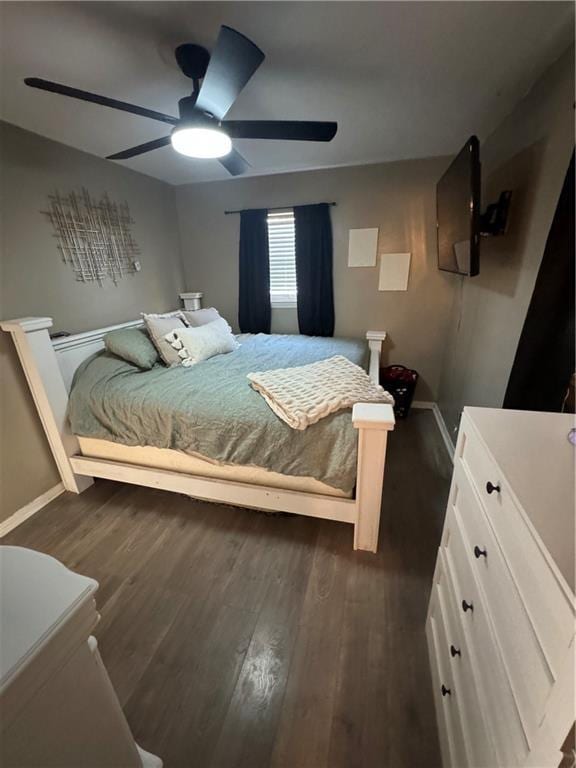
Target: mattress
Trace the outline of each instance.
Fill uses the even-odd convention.
[[[344,498],[351,498],[352,494],[331,486],[312,477],[286,475],[257,466],[228,464],[210,459],[199,454],[189,454],[176,450],[157,448],[149,446],[127,446],[106,440],[83,437],[78,437],[80,449],[83,456],[184,473],[199,477],[236,482],[287,490]]]

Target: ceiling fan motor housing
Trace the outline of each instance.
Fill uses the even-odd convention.
[[[179,100],[178,104],[179,116],[181,121],[185,120],[186,121],[192,120],[196,115],[201,115],[201,113],[196,111],[195,107],[197,99],[197,93],[195,92],[189,96],[184,97]]]
[[[180,120],[177,127],[210,127],[214,128],[219,126],[219,121],[211,115],[196,108],[197,93],[192,94],[179,100],[178,104]]]

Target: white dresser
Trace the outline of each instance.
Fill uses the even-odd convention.
[[[576,450],[566,438],[575,418],[569,415],[473,408],[464,409],[455,455],[453,476],[443,534],[436,566],[426,628],[439,733],[444,765],[460,768],[467,766],[557,768],[562,759],[561,748],[575,718],[574,689],[575,618],[574,579],[574,462]]]
[[[0,762],[4,768],[162,768],[162,761],[136,745],[98,652],[96,640],[89,635],[99,619],[93,598],[99,584],[92,579],[73,573],[55,559],[39,552],[17,547],[0,546]]]

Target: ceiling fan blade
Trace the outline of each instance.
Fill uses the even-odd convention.
[[[226,26],[222,26],[203,81],[196,104],[197,108],[204,112],[208,112],[221,120],[228,111],[238,96],[265,58],[264,54],[258,47],[242,34]]]
[[[118,160],[131,158],[171,144],[171,137],[167,136],[154,140],[148,142],[131,148],[106,157],[106,159]]]
[[[141,107],[117,100],[38,78],[25,78],[24,83],[33,88],[51,92],[108,107],[130,113],[173,125],[178,124],[178,118],[173,117],[159,112]]]
[[[222,126],[231,138],[312,141],[329,142],[335,136],[338,126],[336,122],[290,121],[223,121]]]
[[[236,150],[233,148],[229,154],[219,159],[219,161],[228,172],[233,176],[241,175],[249,169],[250,165],[244,157]]]

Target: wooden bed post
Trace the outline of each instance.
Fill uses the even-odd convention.
[[[359,430],[356,495],[356,508],[357,514],[354,533],[354,548],[373,552],[377,551],[382,494],[388,432],[394,429],[395,420],[392,406],[387,404],[359,403],[353,406],[352,418],[354,427]]]
[[[369,366],[369,375],[374,384],[379,384],[379,377],[381,353],[382,344],[388,334],[384,331],[366,331],[366,337],[368,344],[370,353]]]
[[[73,472],[69,457],[80,452],[77,440],[68,428],[66,415],[68,399],[68,394],[48,330],[53,324],[51,318],[21,318],[0,322],[0,328],[10,334],[14,343],[40,418],[65,489],[79,494],[93,483],[93,478],[77,475]]]

